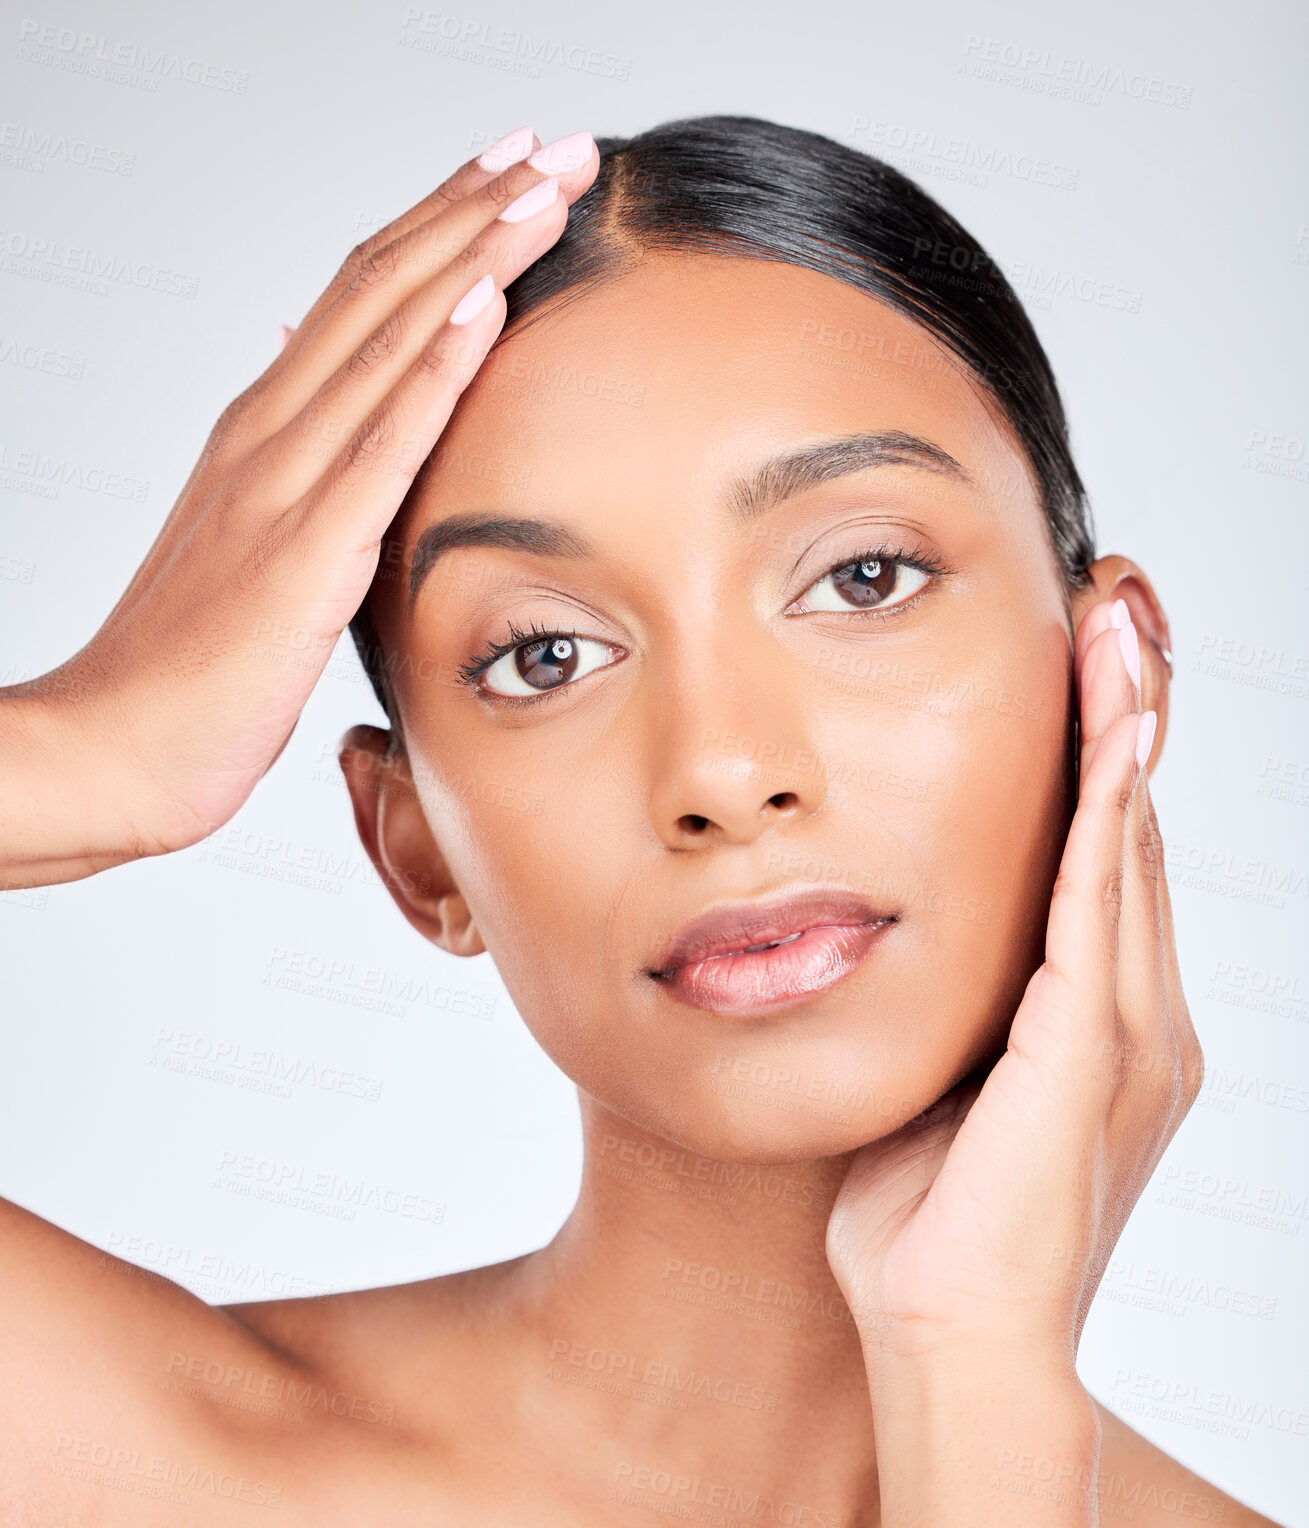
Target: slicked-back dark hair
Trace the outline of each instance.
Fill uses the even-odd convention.
[[[1082,587],[1095,551],[1086,495],[1071,454],[1064,410],[1050,365],[1020,301],[996,264],[957,221],[914,183],[885,162],[815,133],[748,117],[711,116],[669,122],[630,138],[601,138],[598,179],[572,207],[561,239],[506,289],[506,336],[539,310],[633,269],[646,253],[677,252],[764,259],[800,266],[845,282],[911,318],[967,366],[993,396],[1026,452],[1034,475],[1054,555],[1069,587]],[[366,600],[351,629],[378,698],[399,727]]]

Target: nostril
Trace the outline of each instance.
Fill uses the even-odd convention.
[[[686,814],[678,819],[678,826],[680,830],[689,834],[701,834],[708,827],[709,819],[700,815]]]
[[[793,792],[780,792],[769,798],[768,804],[780,811],[793,811],[798,805],[798,795]]]

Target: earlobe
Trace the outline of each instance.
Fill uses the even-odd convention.
[[[350,794],[360,841],[403,915],[423,936],[454,955],[477,955],[486,949],[467,904],[454,881],[424,813],[404,751],[394,747],[391,732],[362,724],[351,729],[341,741],[339,758]]]
[[[1096,560],[1089,568],[1090,585],[1074,594],[1072,602],[1075,622],[1079,622],[1088,608],[1103,601],[1124,600],[1139,638],[1141,673],[1141,710],[1156,712],[1157,727],[1146,769],[1150,772],[1160,757],[1166,732],[1173,661],[1168,623],[1161,604],[1148,578],[1137,564],[1123,556],[1109,555]]]

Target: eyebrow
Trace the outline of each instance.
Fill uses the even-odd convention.
[[[765,462],[747,476],[737,480],[729,495],[729,504],[739,519],[749,521],[787,499],[816,486],[853,473],[884,466],[907,465],[931,471],[971,486],[972,480],[960,463],[941,447],[922,438],[898,431],[874,433],[859,433],[802,447]]]
[[[873,468],[902,465],[920,468],[971,485],[971,476],[953,456],[930,441],[899,431],[854,434],[802,447],[769,459],[730,485],[726,503],[737,519],[748,522],[812,487]],[[537,555],[577,560],[594,556],[596,549],[588,539],[567,526],[540,518],[465,512],[430,525],[418,538],[410,568],[409,601],[411,608],[422,584],[436,562],[447,553],[463,547],[489,547],[523,550]]]
[[[492,547],[524,550],[538,555],[578,559],[594,555],[595,549],[585,537],[563,525],[541,519],[470,512],[457,515],[429,526],[418,539],[411,564],[409,579],[409,601],[411,608],[423,582],[436,562],[448,552],[465,547]]]

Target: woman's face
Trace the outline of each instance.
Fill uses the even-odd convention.
[[[981,389],[916,325],[839,281],[778,262],[663,254],[507,337],[467,393],[394,530],[399,567],[426,566],[411,607],[405,578],[378,587],[373,610],[401,713],[416,796],[384,810],[380,836],[394,868],[445,896],[402,895],[408,914],[430,932],[464,905],[511,994],[540,1044],[582,1088],[634,1123],[706,1155],[771,1162],[834,1155],[887,1132],[931,1102],[997,1047],[1042,949],[1045,915],[1069,815],[1070,623],[1064,592],[1022,451]]]

